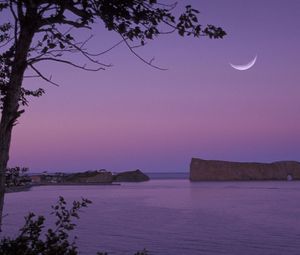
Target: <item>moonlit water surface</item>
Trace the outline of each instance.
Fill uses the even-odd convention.
[[[279,255],[300,254],[300,182],[207,182],[191,183],[187,180],[153,180],[145,183],[126,183],[119,186],[59,186],[37,187],[28,192],[12,193],[6,195],[5,211],[9,214],[4,219],[4,233],[14,234],[23,222],[23,216],[29,211],[47,215],[51,204],[55,203],[59,195],[63,196],[69,201],[83,197],[91,199],[94,203],[82,212],[76,233],[81,254],[87,255],[94,254],[98,251],[105,251],[113,255],[133,255],[136,251],[145,248],[152,254],[163,255],[199,255],[203,254],[258,255]]]

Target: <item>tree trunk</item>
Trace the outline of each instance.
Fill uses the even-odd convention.
[[[1,119],[0,126],[0,232],[2,221],[4,200],[5,186],[5,174],[9,157],[9,152],[13,127],[16,123],[17,118],[24,112],[19,110],[19,102],[24,73],[26,69],[27,65],[27,59],[28,53],[32,39],[34,35],[34,30],[29,28],[24,27],[20,32],[16,45],[16,48],[13,60],[7,94],[4,99]]]

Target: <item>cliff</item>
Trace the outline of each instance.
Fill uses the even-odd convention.
[[[192,158],[190,165],[190,181],[225,181],[246,180],[244,181],[255,180],[300,180],[300,162],[294,161],[281,161],[270,163],[264,163],[236,162],[213,160],[205,160],[197,158]]]
[[[113,180],[117,182],[137,182],[148,181],[150,178],[141,171],[137,169],[138,170],[132,171],[130,171],[119,173],[115,175],[114,176]]]

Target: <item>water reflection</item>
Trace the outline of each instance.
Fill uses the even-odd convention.
[[[55,203],[59,195],[63,195],[69,202],[83,197],[91,199],[93,203],[89,208],[85,209],[78,224],[77,234],[79,238],[78,243],[82,254],[96,254],[96,251],[107,251],[111,254],[131,254],[145,247],[150,250],[152,254],[170,255],[177,254],[252,254],[299,254],[300,246],[299,238],[300,234],[300,206],[298,202],[300,195],[300,182],[207,182],[191,183],[186,180],[156,180],[144,183],[129,183],[118,186],[66,186],[36,187],[29,192],[11,193],[6,196],[5,210],[8,215],[4,220],[4,233],[13,234],[23,222],[23,216],[29,211],[34,211],[40,214],[49,214],[50,205]]]

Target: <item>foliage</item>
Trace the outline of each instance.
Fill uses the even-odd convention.
[[[41,1],[13,0],[3,0],[0,5],[0,13],[5,11],[11,14],[12,21],[0,24],[0,107],[2,107],[5,98],[9,89],[13,66],[16,60],[17,49],[22,44],[21,40],[22,32],[26,28],[32,30],[32,39],[26,58],[25,69],[31,72],[30,78],[37,77],[53,84],[57,85],[52,79],[40,71],[37,64],[42,61],[49,61],[61,63],[89,71],[95,71],[107,68],[111,65],[99,61],[100,56],[106,53],[123,42],[132,53],[144,62],[156,68],[162,69],[153,64],[153,60],[146,60],[135,52],[136,45],[130,42],[136,42],[141,46],[145,45],[146,41],[154,39],[160,35],[176,32],[181,36],[192,36],[196,37],[205,36],[212,38],[223,38],[226,34],[222,28],[211,25],[203,26],[199,24],[197,14],[200,12],[188,4],[182,14],[177,17],[173,14],[176,4],[167,4],[154,0],[86,0],[72,1],[50,0]],[[86,46],[92,35],[88,36],[84,41],[76,40],[74,29],[85,29],[90,31],[98,23],[102,24],[107,30],[116,32],[122,39],[107,50],[94,55],[88,51]],[[44,94],[44,90],[40,88],[36,90],[29,90],[22,87],[20,95],[19,103],[24,106],[28,105],[27,96],[39,97]],[[85,58],[91,66],[76,63],[66,57],[66,53],[79,54]]]
[[[56,219],[54,228],[49,228],[45,231],[45,216],[37,216],[33,213],[29,213],[29,215],[25,217],[25,224],[19,231],[19,235],[15,238],[4,237],[0,242],[0,254],[3,255],[78,255],[78,250],[75,242],[76,236],[73,241],[69,241],[70,237],[69,232],[73,230],[77,225],[72,221],[75,219],[79,219],[79,210],[87,206],[92,202],[87,199],[83,199],[80,201],[74,201],[70,209],[67,208],[67,203],[63,197],[60,197],[56,205],[52,206],[53,211],[51,214],[55,215]],[[145,249],[134,254],[136,255],[146,255],[149,253]],[[105,252],[98,252],[97,255],[109,255]]]
[[[78,253],[75,241],[69,241],[69,231],[73,230],[76,225],[73,221],[74,218],[79,219],[79,210],[84,207],[86,207],[92,202],[87,199],[83,199],[80,201],[74,201],[72,207],[68,209],[64,198],[60,197],[56,205],[52,207],[53,211],[52,214],[56,215],[55,227],[47,229],[47,231],[44,231],[45,225],[45,216],[37,216],[33,213],[30,213],[25,219],[25,225],[20,229],[19,234],[15,239],[5,237],[0,242],[0,254],[5,255],[76,255]]]
[[[14,186],[18,186],[24,183],[29,181],[29,177],[28,177],[27,173],[29,169],[25,167],[15,167],[11,168],[8,168],[6,169],[5,180],[6,187]]]

